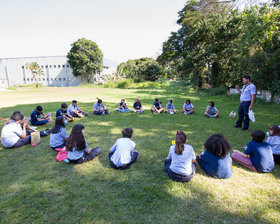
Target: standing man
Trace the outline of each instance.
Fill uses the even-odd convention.
[[[256,92],[256,86],[250,82],[250,76],[244,76],[243,79],[243,83],[244,85],[241,91],[237,85],[236,87],[237,91],[241,94],[240,97],[240,104],[238,110],[238,112],[239,118],[234,127],[239,128],[241,128],[243,120],[244,118],[244,121],[243,128],[240,130],[248,130],[249,126],[249,121],[250,121],[248,113],[250,109],[251,110],[252,110],[255,98]]]

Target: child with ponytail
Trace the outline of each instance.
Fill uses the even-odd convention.
[[[195,154],[192,146],[187,144],[186,145],[187,139],[187,138],[186,134],[182,131],[177,131],[176,138],[176,144],[171,146],[170,148],[168,157],[165,160],[165,164],[164,164],[166,172],[168,173],[168,175],[172,180],[182,182],[186,182],[190,181],[193,177],[195,173],[196,166],[195,159]]]

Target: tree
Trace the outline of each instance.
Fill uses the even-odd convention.
[[[132,78],[138,80],[143,80],[154,81],[161,77],[162,75],[162,68],[157,61],[151,58],[144,57],[146,58],[144,58],[129,60],[126,62],[121,63],[118,67],[118,73],[122,76],[124,76],[128,78]]]
[[[94,78],[96,74],[96,73],[100,73],[103,69],[103,54],[96,43],[91,41],[84,38],[80,38],[82,39],[79,39],[70,46],[72,46],[68,54],[67,53],[68,62],[70,65],[73,71],[73,75],[76,77],[81,76],[82,80],[86,80],[87,82],[91,82],[92,78]]]
[[[28,63],[25,65],[26,69],[29,69],[31,71],[33,78],[36,82],[36,87],[38,87],[38,80],[40,76],[45,75],[42,69],[38,63],[36,62],[30,62],[32,63]]]

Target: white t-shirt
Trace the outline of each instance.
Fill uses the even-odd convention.
[[[181,175],[185,175],[187,176],[191,174],[192,172],[192,160],[195,160],[195,154],[192,146],[187,144],[184,145],[184,150],[182,153],[182,155],[179,155],[175,153],[175,145],[172,145],[170,148],[169,154],[167,158],[172,160],[169,168],[174,172]]]
[[[23,132],[23,130],[20,124],[14,121],[11,121],[5,125],[2,130],[1,135],[1,141],[4,146],[4,147],[9,148],[14,146],[20,138],[20,134],[21,136]]]
[[[135,142],[128,138],[119,138],[113,146],[111,147],[110,152],[114,152],[114,153],[111,158],[111,161],[118,167],[123,166],[131,162],[131,152],[135,151],[134,150],[135,144],[136,146]]]

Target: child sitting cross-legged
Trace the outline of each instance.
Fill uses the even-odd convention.
[[[165,169],[168,174],[168,175],[172,180],[182,182],[187,182],[191,180],[195,174],[196,165],[195,160],[195,154],[192,146],[187,144],[186,145],[187,139],[187,138],[186,134],[182,131],[177,131],[176,138],[176,144],[171,146],[169,152],[168,156],[165,160],[164,165]]]
[[[62,103],[61,105],[61,109],[60,107],[56,112],[56,117],[61,116],[63,116],[64,119],[70,122],[74,120],[74,117],[69,114],[67,110],[67,105],[66,103]]]
[[[256,130],[251,133],[252,139],[253,140],[248,143],[247,147],[244,152],[242,152],[238,150],[233,150],[232,156],[231,156],[234,161],[256,172],[271,172],[274,168],[274,162],[271,145],[269,143],[265,142],[264,141],[265,137],[265,133],[260,130]]]
[[[139,155],[138,151],[134,150],[135,146],[135,142],[131,140],[133,132],[133,129],[129,128],[122,129],[122,133],[123,137],[118,139],[117,139],[116,143],[112,146],[108,155],[111,167],[115,169],[128,169],[134,163],[135,163]]]
[[[42,125],[46,124],[52,120],[51,118],[51,114],[49,112],[46,116],[43,112],[43,107],[39,105],[38,105],[35,110],[31,113],[30,117],[31,119],[30,121],[31,125]],[[41,116],[42,114],[42,118]]]
[[[195,113],[194,112],[194,108],[193,104],[192,104],[190,99],[187,99],[185,103],[183,105],[183,110],[182,112],[186,115]]]
[[[76,124],[72,129],[71,133],[67,140],[66,146],[67,154],[67,159],[71,162],[75,163],[76,164],[80,164],[89,161],[93,159],[101,153],[101,149],[98,147],[93,149],[89,148],[84,136],[85,132],[84,126],[80,124]]]
[[[144,111],[144,110],[141,103],[140,99],[136,99],[134,104],[133,105],[132,111],[135,113],[143,113]]]
[[[155,102],[153,103],[153,107],[151,108],[151,112],[154,113],[159,114],[163,112],[164,110],[162,106],[162,104],[158,98],[155,98]]]
[[[97,98],[98,100],[93,106],[93,113],[96,115],[105,115],[109,114],[109,111],[102,102],[102,100]]]
[[[128,113],[129,111],[127,104],[125,103],[125,99],[121,99],[121,103],[119,105],[117,109],[118,112],[123,113]]]
[[[210,101],[209,104],[206,109],[205,116],[209,118],[218,118],[219,116],[219,112],[218,110],[215,106],[214,101]]]
[[[170,99],[167,104],[166,107],[166,112],[169,114],[174,114],[178,111],[175,109],[175,107],[173,103],[172,99]]]
[[[83,118],[84,116],[88,116],[88,113],[84,111],[78,107],[77,102],[76,100],[73,100],[71,105],[68,108],[67,113],[71,115],[73,117]]]
[[[50,133],[50,145],[54,150],[57,148],[63,148],[65,145],[66,147],[66,141],[69,136],[65,127],[64,119],[63,116],[58,116],[55,121],[55,126],[51,129]]]
[[[6,123],[3,128],[1,132],[1,141],[4,147],[7,148],[18,148],[31,143],[31,133],[34,131],[27,131],[26,129],[28,128],[28,124],[26,120],[20,111],[15,111],[11,116],[9,122]],[[49,134],[49,130],[47,129],[44,131],[40,131],[40,136],[46,136]]]
[[[216,178],[221,178],[226,179],[231,177],[232,175],[232,161],[230,155],[230,151],[231,147],[229,143],[225,137],[223,135],[219,134],[214,134],[207,139],[204,145],[205,149],[205,151],[195,158],[200,165],[203,170],[210,176]]]

